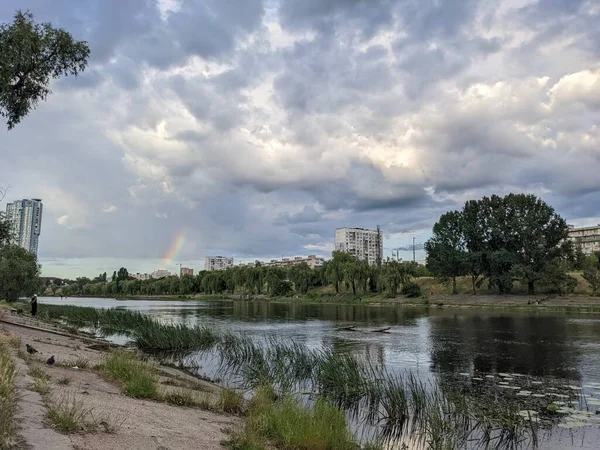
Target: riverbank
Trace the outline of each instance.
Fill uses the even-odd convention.
[[[483,295],[461,294],[456,295],[446,294],[409,298],[402,296],[392,298],[379,294],[356,295],[345,293],[339,294],[322,293],[309,295],[288,297],[251,296],[237,295],[200,295],[183,297],[179,296],[132,296],[116,298],[119,300],[181,301],[232,301],[286,303],[352,305],[394,305],[412,307],[463,308],[504,309],[526,311],[543,311],[593,313],[600,313],[600,297],[585,295],[567,295],[559,296],[539,295],[535,296],[523,295],[499,295],[489,294]],[[68,297],[63,301],[68,305]],[[78,298],[97,298],[99,297],[83,297]]]
[[[45,449],[84,449],[103,450],[122,448],[145,450],[151,448],[187,449],[192,448],[221,449],[233,430],[239,428],[241,421],[236,416],[219,411],[222,388],[195,378],[177,369],[138,359],[131,353],[108,353],[108,344],[85,336],[73,335],[35,319],[5,314],[0,325],[0,334],[16,365],[18,382],[16,394],[18,400],[15,421],[18,428],[18,440],[22,448]],[[25,350],[26,343],[40,352],[30,356]],[[56,362],[51,367],[44,362],[52,355]],[[127,366],[131,369],[127,379],[122,376]]]

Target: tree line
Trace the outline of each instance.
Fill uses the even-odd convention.
[[[540,286],[547,292],[560,294],[572,292],[578,282],[567,273],[581,265],[583,258],[581,252],[568,238],[568,226],[565,220],[557,214],[553,208],[534,195],[510,194],[504,197],[494,195],[477,200],[467,201],[461,211],[453,211],[443,214],[433,228],[433,236],[426,242],[427,266],[431,273],[441,279],[452,283],[454,295],[456,292],[456,278],[466,276],[470,277],[473,293],[487,280],[488,290],[494,290],[500,294],[509,294],[516,280],[527,285],[529,294],[535,294]]]
[[[263,295],[277,297],[308,294],[312,288],[331,286],[336,293],[351,292],[356,295],[372,293],[387,293],[394,297],[403,289],[413,295],[420,295],[420,290],[411,280],[416,277],[427,275],[426,267],[410,262],[389,261],[379,266],[371,266],[365,261],[361,261],[350,254],[334,251],[331,260],[325,262],[322,267],[310,268],[305,262],[288,267],[263,266],[259,263],[252,267],[240,266],[218,271],[201,271],[196,275],[171,276],[158,279],[138,280],[129,276],[126,268],[115,271],[110,279],[103,273],[93,279],[82,277],[72,281],[66,281],[68,285],[60,286],[64,281],[52,282],[48,279],[48,287],[55,293],[60,289],[61,294],[66,296],[83,295],[91,296],[166,295],[224,294]]]

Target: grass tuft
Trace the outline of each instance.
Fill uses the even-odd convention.
[[[164,395],[163,398],[166,402],[176,406],[182,406],[191,407],[196,405],[196,399],[194,394],[188,390],[184,389],[178,389],[180,390],[170,392]]]
[[[243,413],[244,401],[243,395],[237,392],[228,389],[224,389],[220,391],[219,397],[218,404],[219,409],[226,413],[239,415]]]
[[[7,348],[4,344],[0,343],[0,450],[12,448],[17,444],[17,432],[14,420],[17,398],[16,393],[15,382],[16,368]]]
[[[251,402],[247,420],[242,432],[234,437],[231,447],[235,450],[261,450],[265,448],[264,443],[271,442],[278,448],[285,450],[345,450],[358,448],[350,434],[344,414],[334,406],[325,400],[318,400],[312,408],[301,405],[298,399],[289,394],[284,395],[281,401],[273,400],[273,388],[259,388]]]
[[[60,385],[66,386],[70,384],[72,380],[71,379],[71,378],[65,376],[57,380],[57,383]]]
[[[128,397],[139,398],[158,399],[158,383],[153,373],[152,366],[148,363],[139,359],[136,355],[122,350],[111,352],[99,369],[107,378],[118,381],[123,382],[123,391]]]

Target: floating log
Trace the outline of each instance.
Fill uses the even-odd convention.
[[[352,325],[350,326],[340,327],[335,330],[337,331],[358,331],[356,330],[355,329],[356,325]]]
[[[374,332],[379,332],[381,333],[389,331],[392,328],[390,327],[385,327],[377,329],[373,330],[370,331]]]

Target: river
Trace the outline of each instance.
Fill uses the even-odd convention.
[[[199,301],[123,300],[92,298],[67,298],[41,297],[38,302],[136,310],[165,321],[191,325],[199,323],[261,339],[272,336],[284,339],[289,338],[313,348],[326,346],[360,355],[396,371],[409,371],[424,379],[433,379],[442,374],[504,373],[564,379],[565,385],[574,384],[590,387],[590,395],[600,399],[600,316],[530,311],[524,312],[484,309],[417,308],[392,305],[381,306],[225,301]],[[598,430],[597,424],[583,427],[558,429],[539,447],[552,449],[571,448],[597,448]],[[356,325],[356,331],[338,331],[339,326]],[[589,411],[600,413],[600,404],[586,406]],[[391,327],[388,333],[370,332],[381,327]],[[213,376],[210,367],[206,367],[204,375]]]

